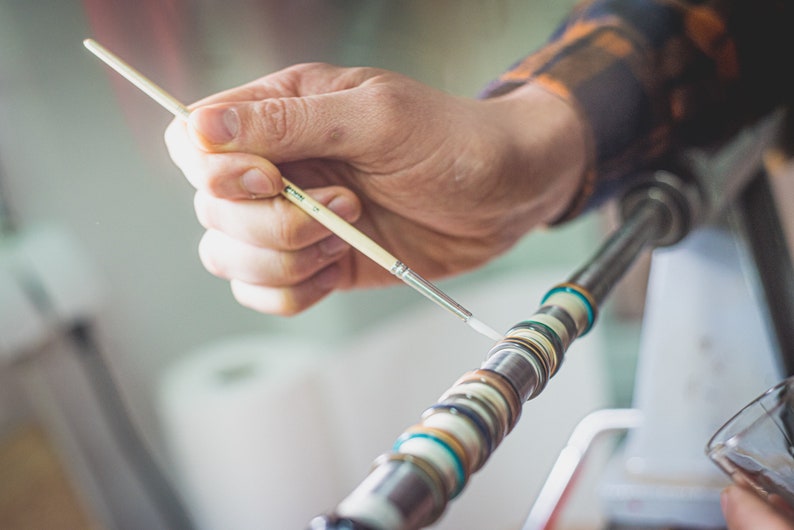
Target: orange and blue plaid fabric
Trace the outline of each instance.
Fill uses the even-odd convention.
[[[791,27],[794,22],[794,0],[590,0],[579,4],[542,49],[518,62],[487,88],[483,95],[492,98],[528,82],[537,83],[572,103],[589,126],[589,168],[578,196],[560,221],[567,220],[610,197],[633,174],[645,167],[651,167],[676,147],[713,144],[725,139],[738,128],[794,96],[791,61],[794,44]]]

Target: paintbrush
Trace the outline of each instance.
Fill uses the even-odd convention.
[[[426,297],[462,320],[479,333],[495,341],[501,340],[503,336],[473,316],[473,314],[437,287],[410,269],[406,265],[367,236],[310,196],[287,179],[282,177],[283,186],[281,194],[350,245]],[[187,121],[191,111],[183,104],[120,58],[92,39],[86,39],[82,42],[87,49],[178,118]]]

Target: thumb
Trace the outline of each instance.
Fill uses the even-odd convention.
[[[245,152],[262,156],[277,164],[306,158],[345,157],[360,149],[360,143],[366,140],[366,114],[355,110],[359,105],[352,101],[353,95],[347,90],[324,95],[304,97],[270,98],[258,101],[240,102],[208,105],[197,108],[191,112],[189,121],[192,136],[202,149],[214,152]]]

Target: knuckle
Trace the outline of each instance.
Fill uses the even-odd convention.
[[[283,287],[288,287],[296,283],[300,280],[295,261],[291,257],[290,253],[281,252],[276,254],[275,262],[273,266],[274,273],[278,275],[280,282]]]
[[[366,117],[378,126],[369,127],[370,135],[369,139],[370,145],[382,146],[382,144],[388,144],[405,133],[401,129],[401,124],[405,124],[407,118],[416,115],[415,104],[407,94],[394,85],[384,83],[374,85],[368,88],[363,96],[362,108],[369,109]]]
[[[299,98],[291,99],[289,103],[283,98],[270,98],[256,103],[256,112],[263,135],[269,142],[274,142],[278,144],[284,144],[289,143],[290,138],[299,136],[304,125],[300,110],[305,103]]]
[[[285,101],[279,98],[274,99],[267,99],[261,102],[261,106],[259,112],[268,137],[280,142],[287,136],[288,124],[288,110]]]
[[[368,96],[371,102],[371,106],[376,109],[379,114],[388,117],[395,117],[404,114],[410,106],[410,100],[406,96],[406,92],[391,84],[381,83],[373,85],[369,91]]]
[[[226,190],[226,179],[217,174],[211,173],[206,175],[204,179],[205,185],[208,192],[217,197],[224,197]]]
[[[278,235],[284,249],[290,251],[294,251],[300,248],[299,247],[297,233],[289,223],[279,223],[277,228],[279,232]]]
[[[331,66],[325,63],[319,62],[305,62],[292,65],[286,68],[285,71],[293,75],[299,76],[303,76],[311,72],[327,68],[331,68]]]
[[[205,189],[211,195],[218,198],[223,198],[230,195],[230,182],[237,176],[232,169],[210,167],[203,169],[200,177],[201,187]]]
[[[306,215],[301,212],[296,212],[294,207],[288,201],[280,199],[277,204],[280,211],[276,217],[278,221],[272,224],[272,228],[275,238],[279,241],[281,249],[291,251],[299,250],[302,246],[301,235],[297,223],[292,221],[295,214]]]

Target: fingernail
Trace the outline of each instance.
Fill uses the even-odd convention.
[[[268,196],[273,195],[275,191],[271,181],[259,168],[251,168],[244,173],[241,177],[241,185],[251,196]]]
[[[224,144],[229,142],[237,136],[240,127],[239,116],[234,108],[201,108],[191,113],[190,121],[195,130],[207,141],[214,144]]]
[[[355,208],[353,203],[346,196],[338,196],[331,200],[328,206],[329,209],[344,219],[349,219],[353,216]]]
[[[319,247],[322,252],[327,256],[333,256],[338,254],[349,246],[345,241],[340,238],[336,236],[332,236],[323,240],[319,243]]]

